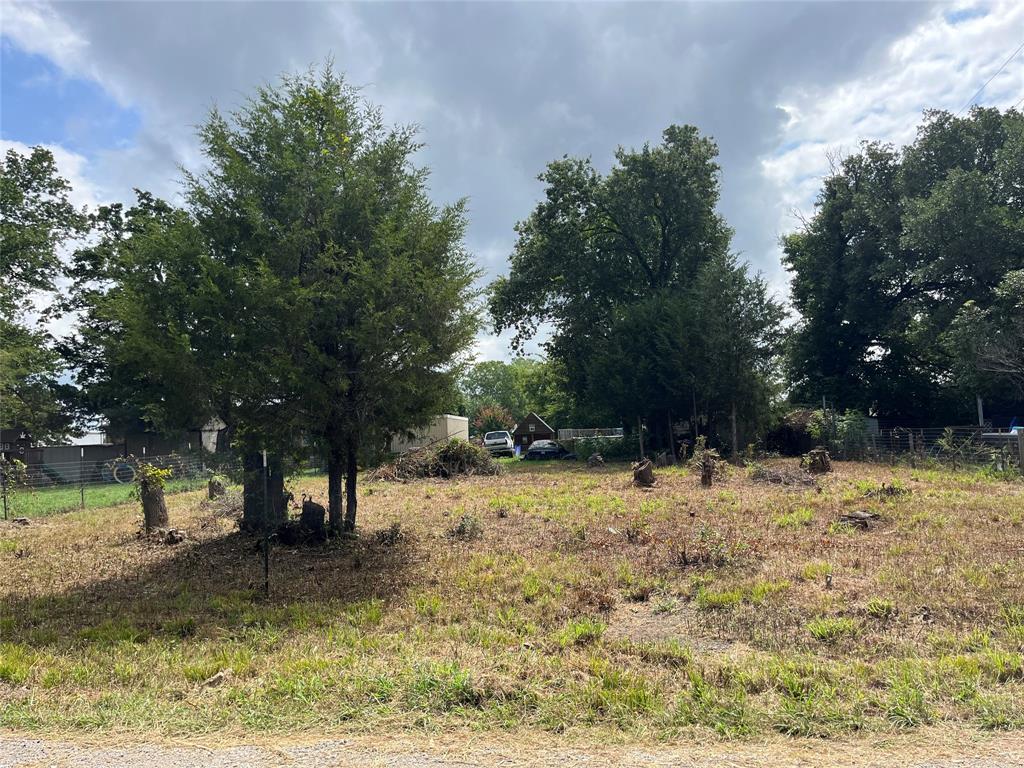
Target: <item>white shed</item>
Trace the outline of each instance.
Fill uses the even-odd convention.
[[[448,414],[444,414],[435,418],[428,427],[422,430],[411,440],[401,436],[392,437],[390,448],[393,453],[402,453],[414,448],[454,438],[469,440],[469,423],[467,417]]]

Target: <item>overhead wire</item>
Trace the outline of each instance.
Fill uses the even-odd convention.
[[[985,89],[1006,67],[1024,48],[1024,41],[1020,46],[1007,58],[999,68],[974,94],[962,108],[958,111],[957,116],[961,114],[972,105]]]

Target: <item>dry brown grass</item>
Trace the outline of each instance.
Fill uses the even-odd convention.
[[[756,484],[740,470],[708,491],[683,470],[660,470],[656,489],[636,490],[624,465],[597,470],[561,463],[515,467],[503,476],[406,483],[365,482],[360,489],[360,537],[309,549],[274,548],[272,598],[263,600],[256,543],[189,493],[170,498],[172,524],[189,530],[189,542],[172,548],[136,539],[138,515],[131,505],[71,514],[0,530],[0,727],[56,731],[120,730],[163,733],[372,732],[383,726],[406,728],[542,729],[640,742],[708,731],[732,738],[765,732],[822,737],[950,723],[975,730],[1024,727],[1024,484],[963,473],[840,463],[818,491]],[[865,532],[837,524],[842,512],[875,510],[880,520]],[[301,478],[292,485],[296,493],[325,494],[323,478]],[[867,493],[894,480],[912,492],[889,499]],[[201,682],[222,669],[231,673],[217,688]]]

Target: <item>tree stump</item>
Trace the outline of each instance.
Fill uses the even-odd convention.
[[[716,468],[716,459],[714,453],[710,450],[704,450],[701,456],[700,461],[701,483],[703,487],[712,487]]]
[[[801,460],[801,467],[805,468],[812,474],[822,474],[832,472],[832,467],[830,457],[827,451],[824,447],[819,446],[813,449],[803,456]]]
[[[654,475],[652,462],[648,459],[644,459],[632,465],[633,473],[633,484],[640,487],[650,487],[654,486],[656,481]]]
[[[139,489],[144,515],[144,526],[147,534],[156,528],[167,528],[169,520],[163,487],[158,484],[142,484]]]
[[[300,517],[300,526],[304,529],[317,534],[322,534],[325,530],[326,511],[325,507],[309,498],[303,497],[302,509]]]
[[[208,499],[212,500],[226,495],[227,490],[222,480],[216,477],[212,477],[208,482]]]
[[[587,460],[587,466],[593,468],[603,466],[605,462],[602,455],[598,453],[593,453]]]

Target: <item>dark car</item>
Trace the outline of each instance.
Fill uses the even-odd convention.
[[[541,460],[552,459],[575,460],[577,455],[570,452],[553,440],[538,440],[532,443],[523,458],[527,460]]]

